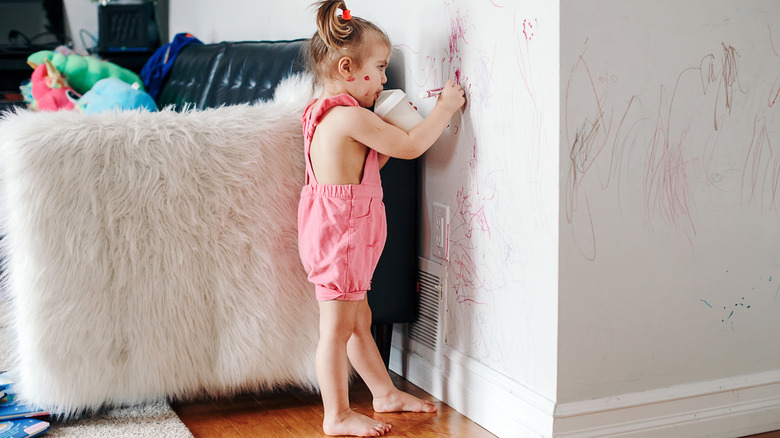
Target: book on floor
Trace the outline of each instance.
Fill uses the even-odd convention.
[[[3,371],[0,375],[0,393],[2,393],[0,400],[0,421],[33,417],[41,416],[50,414],[50,412],[39,408],[35,406],[19,402],[14,388],[15,379],[10,373]]]
[[[25,404],[17,401],[15,394],[11,393],[0,399],[0,420],[7,420],[48,415],[49,412],[32,405]]]
[[[44,433],[49,430],[50,424],[45,421],[34,419],[17,419],[17,420],[0,421],[0,438],[19,438],[34,437]]]

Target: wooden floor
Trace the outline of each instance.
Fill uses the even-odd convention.
[[[236,438],[240,437],[297,438],[325,437],[322,431],[322,405],[319,394],[303,392],[299,390],[264,394],[245,394],[230,400],[205,400],[182,404],[178,403],[171,404],[174,410],[196,438]],[[456,411],[395,374],[390,373],[397,387],[418,397],[433,401],[438,407],[438,414],[410,413],[378,414],[373,412],[371,394],[362,382],[355,382],[349,391],[353,410],[392,424],[392,431],[385,437],[406,437],[421,438],[446,437],[495,438],[495,436]]]
[[[241,437],[298,438],[325,437],[321,430],[322,416],[322,406],[319,394],[297,390],[263,394],[245,394],[230,400],[205,400],[188,403],[172,403],[174,410],[196,438],[237,438]],[[433,401],[438,407],[438,414],[401,413],[397,414],[377,414],[373,412],[370,392],[362,382],[357,382],[350,388],[350,396],[354,410],[392,424],[394,429],[385,437],[408,437],[417,438],[448,437],[493,438],[496,437],[448,406],[392,372],[391,376],[397,387],[418,397]],[[780,430],[751,436],[745,438],[780,438]]]

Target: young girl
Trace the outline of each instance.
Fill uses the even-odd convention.
[[[387,35],[372,23],[351,15],[344,1],[325,0],[317,3],[317,33],[311,38],[310,63],[317,80],[323,87],[322,94],[308,106],[302,118],[305,139],[306,185],[302,190],[298,214],[300,255],[309,279],[313,283],[320,310],[320,334],[316,358],[316,367],[324,408],[323,431],[330,435],[379,436],[389,431],[390,425],[351,411],[348,398],[349,362],[355,368],[372,393],[374,412],[436,412],[436,406],[399,390],[392,383],[370,332],[371,314],[366,298],[372,276],[385,242],[386,226],[379,169],[391,158],[416,159],[431,146],[447,126],[452,116],[465,102],[462,88],[449,80],[429,116],[408,133],[383,121],[367,108],[373,105],[386,80],[385,71],[392,48]]]

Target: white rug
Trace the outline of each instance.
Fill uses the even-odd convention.
[[[93,416],[78,420],[62,421],[50,420],[50,429],[45,436],[53,438],[58,437],[102,438],[107,437],[124,438],[145,437],[189,438],[193,436],[168,404],[162,401],[126,408],[114,408]],[[7,352],[10,346],[8,332],[7,302],[0,297],[0,352]],[[8,369],[10,363],[8,354],[0,354],[0,370]]]
[[[63,414],[77,416],[113,406],[267,389],[280,385],[316,386],[314,363],[318,328],[317,305],[297,253],[297,203],[304,173],[300,116],[311,95],[311,77],[294,77],[281,83],[272,102],[179,113],[172,111],[107,113],[90,116],[73,112],[9,114],[0,119],[0,160],[7,213],[2,222],[6,236],[0,242],[6,263],[5,289],[11,300],[12,368],[18,377],[18,392],[32,403]]]

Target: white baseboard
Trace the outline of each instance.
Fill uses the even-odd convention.
[[[669,438],[721,437],[725,438],[740,437],[763,432],[780,429],[780,370],[712,381],[691,383],[672,387],[594,400],[560,404],[555,408],[554,437],[567,437],[588,438],[592,437]]]
[[[401,330],[396,330],[389,368],[499,437],[593,438],[597,437],[664,438],[733,438],[780,429],[780,370],[713,381],[700,382],[600,399],[559,404],[510,379],[482,364],[454,350],[444,347],[442,352],[435,352],[405,337]]]
[[[502,438],[521,437],[551,437],[554,402],[545,397],[478,362],[448,347],[443,347],[443,353],[439,354],[435,361],[430,360],[434,354],[430,349],[405,337],[397,329],[395,339],[402,338],[403,346],[394,343],[391,351],[390,368],[395,372],[456,410],[495,435]]]

